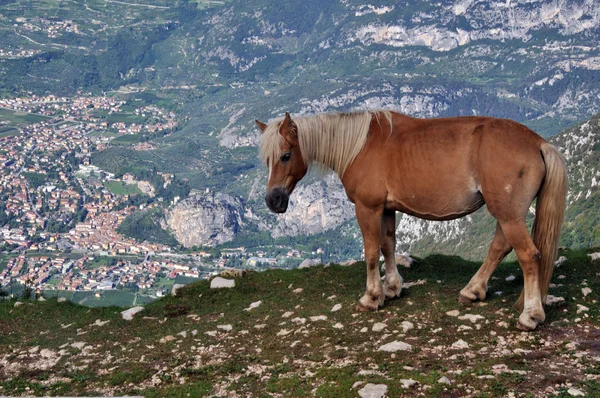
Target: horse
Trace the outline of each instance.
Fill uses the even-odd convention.
[[[459,301],[467,303],[485,299],[488,281],[498,265],[511,250],[515,251],[524,276],[524,286],[516,305],[521,311],[516,327],[523,330],[533,330],[546,319],[543,304],[546,299],[565,211],[567,186],[567,173],[564,160],[557,149],[524,125],[507,119],[477,116],[427,119],[417,118],[386,110],[346,113],[327,113],[291,118],[289,113],[267,124],[255,120],[260,132],[259,155],[269,169],[265,200],[271,212],[283,213],[287,210],[289,198],[296,185],[313,165],[332,170],[339,176],[348,198],[355,206],[356,217],[362,233],[367,274],[366,291],[358,302],[357,310],[374,311],[384,304],[384,300],[399,297],[403,282],[395,263],[396,233],[396,211],[428,220],[451,220],[465,216],[485,205],[496,221],[495,233],[486,259],[459,295]],[[526,214],[536,198],[536,216],[530,237],[526,224]],[[380,251],[384,258],[385,277],[382,285],[379,273]]]

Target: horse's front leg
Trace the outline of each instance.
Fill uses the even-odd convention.
[[[362,232],[364,243],[364,254],[367,267],[367,276],[366,291],[363,297],[359,301],[356,309],[364,311],[374,311],[384,304],[384,295],[378,267],[380,251],[380,237],[383,208],[370,208],[358,203],[356,205],[356,212],[357,220]]]
[[[395,211],[386,209],[383,213],[381,224],[381,233],[380,237],[381,241],[381,251],[384,257],[385,267],[385,280],[383,286],[383,292],[386,298],[392,298],[399,297],[402,287],[403,280],[398,271],[397,268],[395,256],[396,242],[396,236],[395,232],[396,228],[395,217]]]

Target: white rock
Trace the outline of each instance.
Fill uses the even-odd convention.
[[[458,310],[453,310],[446,312],[446,315],[454,317],[457,317],[460,313],[460,311]]]
[[[562,297],[550,295],[547,295],[546,300],[546,305],[549,306],[556,306],[561,305],[565,303],[565,299]]]
[[[414,329],[414,325],[412,322],[408,321],[403,321],[401,324],[404,334],[405,333],[410,330]]]
[[[252,302],[249,307],[244,309],[246,311],[250,311],[255,308],[259,307],[262,303],[262,301],[258,301],[256,302]]]
[[[568,389],[567,393],[572,396],[585,396],[585,393],[579,389],[574,387],[572,387]]]
[[[72,348],[81,349],[87,344],[84,342],[75,342],[70,345]]]
[[[131,321],[133,319],[134,315],[140,312],[145,308],[141,306],[137,306],[121,312],[122,318],[125,320]]]
[[[386,324],[381,322],[376,322],[372,327],[372,331],[375,332],[380,332],[386,328],[387,328],[387,326]]]
[[[362,398],[381,398],[385,397],[388,388],[387,385],[381,384],[377,384],[367,383],[363,388],[358,391],[359,396]]]
[[[159,340],[160,343],[166,343],[172,341],[176,339],[174,336],[169,335],[164,337]]]
[[[558,267],[564,263],[567,259],[565,256],[560,256],[554,263],[555,266]]]
[[[323,321],[327,320],[327,316],[323,315],[319,315],[321,316],[314,316],[310,317],[310,320],[313,322],[319,321]]]
[[[589,308],[580,304],[577,304],[577,312],[576,310],[577,314],[578,314],[582,312],[586,312],[590,309]]]
[[[178,292],[181,288],[185,286],[184,284],[174,284],[172,287],[171,293],[173,296],[177,296]]]
[[[513,275],[511,275],[506,278],[505,279],[505,280],[510,282],[511,281],[515,280],[517,278]]]
[[[298,294],[303,292],[303,288],[298,288],[294,290],[293,289],[293,293],[294,293]]]
[[[474,329],[470,326],[464,325],[460,325],[457,330],[459,332],[467,330],[471,330]]]
[[[293,312],[289,311],[287,313],[286,311],[283,315],[282,313],[282,318],[287,318],[293,315]]]
[[[219,333],[215,330],[216,331],[208,331],[204,333],[209,336],[214,337]]]
[[[231,288],[235,287],[235,280],[226,279],[218,276],[211,280],[210,289],[225,288]]]
[[[266,327],[266,324],[258,324],[253,327],[256,329],[262,329]]]
[[[288,330],[287,329],[284,329],[280,330],[277,334],[277,336],[285,336],[293,332],[293,330],[292,329]]]
[[[451,383],[451,381],[445,376],[442,377],[436,381],[441,384],[445,384],[450,385]]]
[[[302,325],[306,323],[306,318],[303,318],[297,317],[292,319],[291,318],[291,322],[296,324],[298,325]]]
[[[195,329],[191,331],[192,336],[196,336],[198,332],[198,331],[199,330]]]
[[[591,293],[592,293],[592,289],[588,287],[585,287],[581,289],[583,296],[585,297]]]
[[[469,344],[463,340],[461,339],[460,339],[452,344],[452,348],[459,349],[464,349],[469,348]]]
[[[468,320],[473,323],[476,323],[478,320],[485,319],[483,316],[475,314],[466,314],[462,316],[457,317],[459,318],[457,319],[464,320]]]
[[[38,302],[39,301],[43,302],[47,300],[42,296],[39,296],[38,298]]]
[[[184,338],[188,337],[187,336],[187,331],[181,331],[183,332],[179,332],[178,335],[182,336]]]
[[[14,307],[18,307],[24,304],[25,303],[17,301],[14,303]]]
[[[98,326],[102,326],[110,322],[110,320],[102,321],[99,319],[97,319],[93,325]]]
[[[403,388],[409,388],[416,384],[418,382],[412,379],[400,379],[400,383],[401,383]]]
[[[394,341],[386,344],[380,347],[379,347],[378,351],[394,352],[399,351],[408,351],[412,350],[412,346],[409,344],[402,342],[398,341]]]
[[[333,327],[333,328],[338,329],[342,329],[344,328],[343,324],[342,324],[338,322],[339,323],[336,323]]]
[[[361,334],[362,333],[366,333],[368,330],[368,328],[366,327],[364,327],[360,329]]]
[[[233,329],[232,325],[228,324],[224,325],[217,325],[217,328],[227,332],[231,331]]]
[[[365,383],[362,381],[358,381],[354,383],[352,387],[352,389],[354,389],[358,387],[363,384]]]
[[[591,259],[593,261],[600,259],[600,252],[596,252],[594,253],[588,254],[588,255]]]
[[[340,310],[342,307],[342,305],[340,304],[336,304],[331,310],[331,312],[335,312]]]
[[[62,302],[66,302],[67,300],[67,299],[63,297],[59,297],[57,300],[57,302],[62,303]]]
[[[402,284],[402,288],[409,288],[413,286],[422,285],[427,283],[427,281],[425,280],[416,280],[418,281],[410,282],[406,282]]]

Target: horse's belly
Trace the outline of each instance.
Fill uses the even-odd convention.
[[[406,194],[396,195],[389,193],[386,208],[395,210],[424,219],[441,221],[459,218],[471,213],[483,206],[484,202],[482,194],[476,190],[468,190],[460,193],[461,194],[453,193],[440,194],[439,192],[431,192],[427,194]]]

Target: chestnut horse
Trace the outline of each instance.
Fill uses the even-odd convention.
[[[485,299],[488,279],[505,256],[514,248],[524,275],[524,289],[517,304],[522,310],[517,326],[524,330],[533,330],[546,318],[543,307],[552,273],[566,203],[567,175],[564,160],[556,149],[527,127],[510,120],[485,117],[467,117],[428,119],[415,118],[389,111],[369,111],[353,113],[322,114],[292,119],[288,113],[267,125],[256,120],[261,131],[260,156],[269,168],[266,202],[271,212],[282,213],[287,210],[289,196],[313,163],[334,170],[340,178],[349,199],[355,206],[357,220],[363,235],[367,275],[366,292],[359,301],[358,308],[362,310],[377,310],[386,299],[399,296],[403,284],[395,263],[395,211],[430,220],[451,220],[470,214],[484,205],[497,221],[495,234],[486,260],[460,294],[460,301],[467,302]],[[525,223],[530,204],[537,197],[535,220],[531,238]],[[383,286],[380,279],[378,263],[381,250],[386,270]]]

